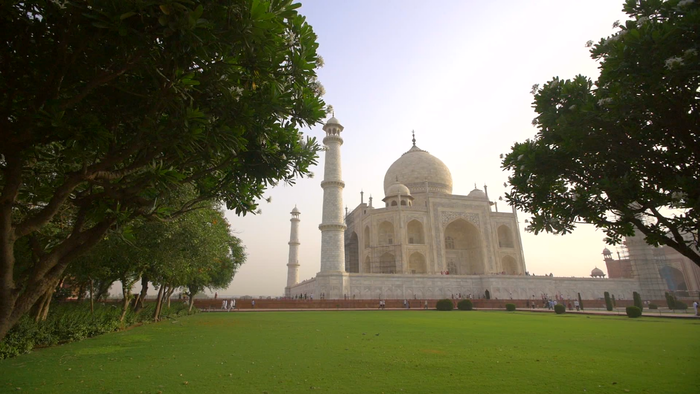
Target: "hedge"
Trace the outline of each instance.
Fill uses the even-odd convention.
[[[505,307],[507,311],[515,311],[516,309],[516,305],[511,303],[507,303],[506,305],[505,303]]]
[[[554,306],[554,310],[556,314],[563,314],[566,312],[566,308],[565,305],[561,304],[557,304]]]
[[[460,310],[464,310],[469,311],[473,309],[473,305],[472,301],[468,299],[465,299],[458,302],[457,307]]]
[[[627,306],[626,309],[626,313],[628,317],[633,318],[637,318],[641,316],[642,315],[642,311],[636,306]]]
[[[448,299],[442,299],[437,301],[436,305],[436,309],[442,311],[449,311],[453,310],[454,306],[452,300]]]
[[[57,303],[52,305],[47,320],[37,323],[28,314],[21,318],[0,343],[0,360],[31,352],[33,348],[38,346],[42,347],[77,341],[126,328],[138,323],[150,322],[154,313],[155,303],[147,303],[145,308],[137,313],[129,310],[126,315],[123,322],[119,321],[122,312],[121,305],[97,303],[94,306],[94,313],[91,313],[89,303]],[[171,304],[171,308],[163,307],[160,318],[165,319],[188,314],[188,306],[178,302]],[[195,309],[193,313],[199,311]]]

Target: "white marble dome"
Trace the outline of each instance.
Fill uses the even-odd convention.
[[[391,186],[398,182],[406,186],[412,194],[422,193],[426,193],[426,183],[427,181],[429,191],[439,193],[448,194],[452,194],[452,179],[450,171],[444,163],[439,159],[414,145],[410,150],[405,153],[388,168],[384,180],[384,187],[385,195],[390,195],[389,190]]]
[[[404,184],[397,182],[396,182],[390,186],[386,194],[387,197],[392,196],[402,195],[403,196],[410,196],[410,190]]]
[[[487,197],[484,191],[480,189],[476,188],[475,187],[467,196],[473,198],[486,199]]]
[[[601,277],[605,276],[604,272],[600,269],[596,267],[591,271],[591,277]]]

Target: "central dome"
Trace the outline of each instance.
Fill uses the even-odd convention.
[[[426,193],[426,181],[428,189],[427,191],[446,194],[452,194],[452,179],[450,171],[444,163],[434,156],[414,145],[410,150],[405,153],[389,167],[384,179],[384,187],[385,195],[388,195],[389,188],[397,182],[406,185],[412,194]]]

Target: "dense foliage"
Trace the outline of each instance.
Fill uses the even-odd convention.
[[[685,303],[681,301],[675,300],[674,305],[674,310],[686,310],[688,309],[688,305]]]
[[[648,307],[650,310],[654,309],[652,310],[656,310],[658,309],[658,305],[656,304],[650,303],[648,306]]]
[[[539,129],[534,138],[514,145],[502,162],[502,167],[513,172],[509,179],[512,189],[507,195],[508,202],[532,215],[528,229],[537,233],[543,231],[559,234],[570,233],[579,222],[589,223],[605,230],[607,243],[616,243],[640,230],[649,244],[670,246],[700,266],[698,227],[700,223],[700,98],[700,2],[688,0],[626,0],[624,8],[630,19],[616,26],[618,32],[592,45],[591,57],[600,63],[600,75],[595,82],[581,75],[569,80],[554,78],[543,86],[533,88],[536,117],[532,123]]]
[[[643,303],[641,297],[639,293],[635,291],[634,293],[633,291],[633,299],[634,305],[642,311],[643,309]]]
[[[507,303],[506,305],[505,303],[505,307],[507,311],[515,311],[516,309],[516,305],[511,303]]]
[[[632,318],[636,318],[642,316],[642,311],[639,307],[635,306],[627,306],[626,309],[626,313],[628,317]]]
[[[318,122],[326,114],[315,70],[322,65],[314,32],[297,10],[301,6],[286,0],[168,0],[163,2],[110,0],[68,1],[25,0],[0,2],[0,68],[0,305],[0,337],[56,283],[72,260],[96,244],[108,230],[128,225],[134,218],[169,218],[187,211],[202,200],[218,200],[240,215],[255,211],[266,187],[280,183],[293,183],[295,178],[309,174],[309,167],[316,162],[318,143],[302,135],[300,129]],[[177,206],[166,204],[171,191],[188,184],[195,196]]]
[[[561,304],[557,304],[554,306],[554,310],[556,314],[563,314],[566,312],[566,308],[565,305]]]
[[[676,301],[675,297],[671,294],[667,292],[665,292],[665,297],[667,305],[668,308],[672,310],[675,309],[675,305]]]
[[[471,300],[469,299],[462,299],[464,300],[460,300],[457,305],[458,310],[463,310],[468,311],[473,310],[473,304]]]
[[[441,299],[437,301],[436,305],[436,309],[440,311],[451,311],[454,309],[454,305],[451,299]]]
[[[604,292],[604,296],[606,308],[608,311],[612,311],[613,309],[613,305],[612,300],[610,296],[609,292]]]
[[[144,309],[137,313],[129,312],[124,319],[120,319],[121,315],[121,309],[118,305],[98,303],[93,313],[87,304],[62,304],[53,308],[46,319],[38,323],[28,316],[24,316],[8,333],[4,340],[0,342],[0,359],[8,358],[21,354],[30,352],[34,347],[42,347],[77,341],[105,333],[123,329],[137,323],[145,323],[150,321],[156,304],[151,303]],[[198,312],[197,308],[188,313],[188,307],[181,303],[176,303],[162,312],[162,318],[170,318]]]

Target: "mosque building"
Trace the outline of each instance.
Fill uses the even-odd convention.
[[[343,190],[341,154],[343,125],[333,116],[323,127],[326,135],[323,141],[325,147],[324,178],[321,184],[324,193],[322,221],[319,227],[322,233],[320,270],[315,277],[299,282],[298,273],[298,253],[300,245],[298,234],[300,212],[296,207],[292,210],[288,279],[284,296],[291,297],[303,295],[333,299],[351,298],[362,299],[448,298],[459,295],[480,298],[488,291],[491,298],[508,299],[573,298],[599,299],[606,290],[620,299],[631,298],[635,290],[648,299],[663,299],[664,284],[660,276],[651,272],[645,280],[633,276],[606,278],[595,270],[590,278],[568,278],[548,276],[532,276],[527,274],[516,210],[498,213],[497,206],[489,200],[486,185],[482,190],[475,187],[467,196],[452,194],[453,183],[450,171],[442,161],[416,145],[415,135],[412,146],[391,165],[385,174],[383,206],[374,207],[371,196],[366,204],[362,195],[360,204],[349,213],[343,212]]]

